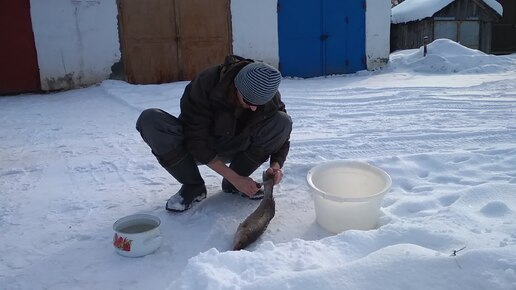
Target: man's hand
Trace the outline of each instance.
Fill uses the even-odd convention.
[[[223,162],[217,159],[216,159],[206,165],[221,175],[225,178],[239,191],[251,197],[258,192],[259,188],[259,184],[256,183],[252,178],[238,175],[237,173],[230,168]]]
[[[221,175],[229,181],[236,189],[245,194],[251,197],[258,192],[260,188],[260,184],[256,183],[252,178],[239,175],[230,168],[223,162],[217,159],[216,159],[206,165]],[[267,170],[268,174],[274,174],[274,185],[278,184],[282,180],[283,176],[282,170],[280,166],[277,162],[273,162]]]
[[[245,194],[250,197],[254,196],[258,191],[260,189],[259,184],[255,182],[252,178],[243,176],[239,176],[229,181],[234,185],[237,190]]]
[[[283,177],[283,173],[281,168],[280,168],[279,164],[275,162],[275,163],[272,164],[271,167],[266,170],[267,173],[270,174],[274,175],[274,185],[275,185],[279,184]]]

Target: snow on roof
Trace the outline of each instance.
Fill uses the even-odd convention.
[[[483,0],[486,4],[494,10],[501,16],[503,16],[503,7],[500,3],[495,0]]]
[[[405,0],[405,1],[396,6],[392,8],[392,12],[391,21],[394,24],[400,23],[404,23],[412,21],[420,20],[431,16],[451,3],[456,0]],[[503,9],[502,5],[495,0],[483,0],[485,3],[500,15],[503,13]]]

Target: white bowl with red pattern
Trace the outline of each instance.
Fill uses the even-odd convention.
[[[123,256],[130,257],[141,257],[153,253],[161,246],[162,240],[159,227],[161,223],[160,219],[158,217],[148,214],[134,214],[118,219],[113,225],[114,234],[113,245],[117,253]]]

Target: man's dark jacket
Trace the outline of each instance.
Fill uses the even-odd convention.
[[[213,160],[217,154],[210,146],[210,137],[234,136],[249,133],[245,130],[237,130],[243,126],[238,124],[235,112],[237,108],[233,102],[234,86],[234,78],[243,67],[254,61],[234,56],[227,56],[224,64],[209,68],[197,75],[186,87],[180,103],[181,111],[179,118],[183,123],[186,148],[199,163],[206,164]],[[269,117],[280,111],[287,112],[278,91],[272,100],[261,106],[255,111],[247,110],[249,115],[246,121],[247,125],[253,124]],[[288,153],[290,143],[288,139],[279,150],[270,156],[270,163],[278,162],[282,167]]]

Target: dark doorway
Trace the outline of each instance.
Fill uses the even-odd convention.
[[[516,1],[512,0],[497,0],[503,7],[503,16],[499,23],[493,23],[492,36],[492,40],[491,49],[492,53],[501,54],[513,53],[516,52]]]
[[[0,50],[0,94],[9,94],[39,91],[41,89],[39,71],[33,32],[30,13],[30,5],[29,0],[18,0],[14,1],[2,1],[2,7],[0,10],[0,37],[1,41]]]

